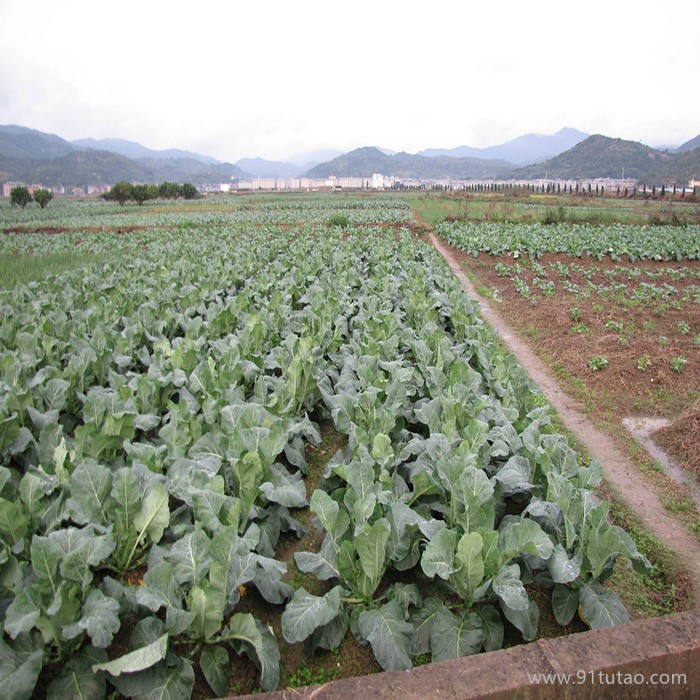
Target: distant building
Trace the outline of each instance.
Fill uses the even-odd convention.
[[[11,190],[16,187],[21,186],[27,186],[23,182],[15,181],[10,181],[3,183],[3,197],[10,197]]]

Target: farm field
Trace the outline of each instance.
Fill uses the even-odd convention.
[[[0,209],[2,269],[27,268],[26,278],[4,282],[0,297],[0,592],[3,634],[0,643],[0,679],[13,697],[109,696],[202,698],[299,685],[460,656],[558,634],[620,623],[639,613],[634,598],[657,597],[656,615],[684,606],[661,576],[663,553],[609,521],[617,506],[594,496],[602,477],[601,465],[574,451],[542,396],[500,343],[433,247],[411,232],[411,211],[403,197],[221,197],[194,203],[121,208],[101,202],[54,203],[45,210]],[[680,337],[697,335],[697,267],[677,282],[688,329]],[[657,327],[688,361],[676,373],[692,381],[696,349]],[[583,323],[595,324],[582,301]]]
[[[500,314],[529,342],[557,373],[561,381],[604,422],[620,424],[622,418],[661,417],[668,424],[653,437],[685,469],[700,479],[700,238],[700,226],[674,227],[516,224],[462,224],[457,222],[437,225],[437,231],[456,249],[459,259]]]

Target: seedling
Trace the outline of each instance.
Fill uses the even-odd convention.
[[[594,356],[589,359],[588,366],[592,371],[598,371],[603,369],[607,367],[608,363],[608,359],[604,356]]]

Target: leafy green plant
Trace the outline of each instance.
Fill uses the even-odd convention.
[[[644,371],[650,366],[651,362],[650,356],[648,354],[644,354],[637,359],[636,366],[639,371]]]
[[[328,219],[327,223],[329,227],[333,227],[346,228],[350,225],[350,219],[348,215],[344,213],[336,213],[331,215]]]
[[[588,368],[594,371],[598,371],[603,369],[607,367],[608,363],[608,359],[604,356],[592,356],[588,362]]]
[[[564,626],[578,613],[592,628],[628,619],[624,605],[602,585],[622,557],[643,571],[646,561],[591,497],[602,476],[598,463],[584,466],[551,424],[548,408],[522,368],[507,354],[434,250],[414,241],[408,229],[386,237],[367,225],[352,236],[325,226],[332,208],[270,201],[263,211],[166,214],[160,227],[143,227],[130,234],[127,252],[124,236],[80,231],[81,250],[117,253],[103,263],[0,292],[3,320],[0,330],[0,583],[3,611],[0,661],[15,697],[32,697],[40,673],[50,680],[46,695],[190,697],[196,667],[216,695],[226,695],[233,659],[244,654],[257,668],[265,691],[279,685],[279,649],[273,632],[240,604],[248,588],[281,612],[284,639],[314,649],[337,648],[347,633],[370,645],[382,668],[405,670],[416,656],[439,660],[502,646],[506,620],[527,640],[537,635],[538,606],[528,593],[529,583],[542,580],[551,590],[555,615]],[[309,499],[316,525],[325,532],[319,549],[295,554],[297,569],[325,583],[319,595],[285,583],[286,563],[277,558],[279,537],[305,534],[294,513],[307,507],[307,448],[321,442],[314,415],[327,415],[344,439]],[[351,206],[352,219],[406,221],[405,206],[377,207],[363,199]],[[60,234],[50,239],[1,240],[2,251],[75,245],[76,236]],[[100,202],[113,221],[149,222],[138,209]],[[411,577],[427,577],[450,595],[425,595]],[[290,238],[288,221],[305,222]],[[31,215],[56,216],[57,206]]]
[[[571,319],[575,322],[578,322],[580,319],[580,314],[581,312],[579,307],[577,306],[573,306],[570,310],[570,315]]]
[[[690,330],[690,328],[689,324],[685,321],[679,321],[677,327],[678,327],[678,331],[681,335],[685,335],[689,334]]]
[[[609,330],[611,330],[617,333],[622,333],[624,329],[624,325],[621,321],[607,320],[604,327]]]
[[[687,359],[682,356],[677,356],[671,360],[671,366],[673,371],[679,373],[681,372],[683,368],[687,363]]]

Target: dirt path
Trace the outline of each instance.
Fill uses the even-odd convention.
[[[606,481],[613,487],[620,499],[638,515],[647,529],[670,548],[681,556],[681,562],[689,574],[694,590],[693,607],[700,607],[700,543],[682,522],[664,508],[658,495],[630,461],[616,446],[610,437],[596,428],[583,412],[578,402],[563,392],[549,370],[524,341],[517,337],[504,321],[491,307],[488,300],[480,296],[453,256],[447,244],[430,231],[430,240],[447,262],[470,296],[479,302],[482,316],[499,335],[503,342],[538,385],[565,425],[590,452],[602,462]]]

